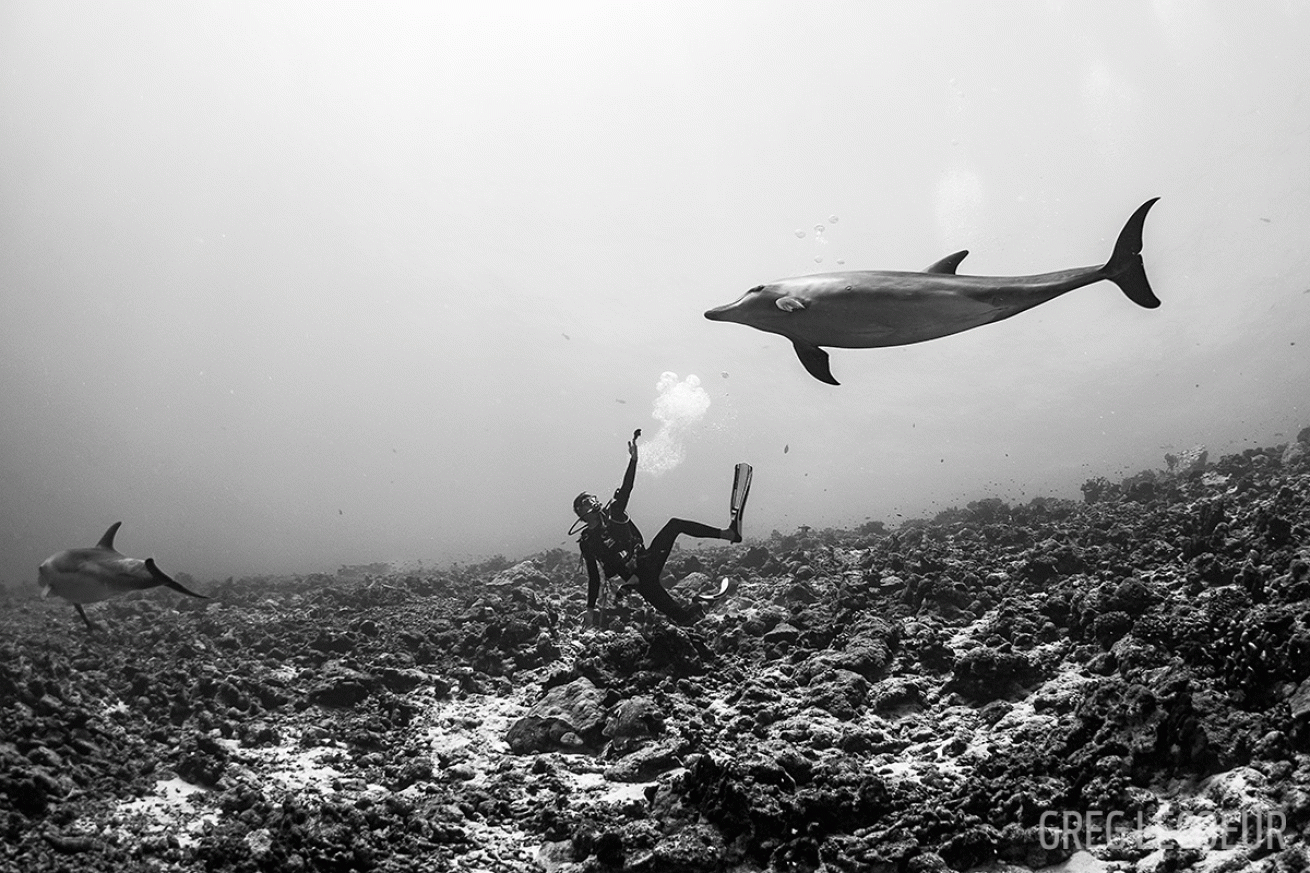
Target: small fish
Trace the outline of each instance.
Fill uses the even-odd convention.
[[[789,451],[789,444],[784,445],[784,454],[788,453]]]
[[[135,591],[164,586],[192,597],[209,599],[184,587],[159,569],[153,558],[141,559],[125,557],[114,548],[114,538],[122,522],[114,522],[94,547],[61,551],[47,558],[37,569],[43,596],[55,595],[73,604],[90,631],[96,628],[83,611],[82,604],[98,602]]]

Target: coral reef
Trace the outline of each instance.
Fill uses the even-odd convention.
[[[1310,820],[1310,428],[1295,444],[1210,459],[1200,448],[1122,481],[1089,480],[1081,502],[1041,499],[1013,507],[993,497],[900,525],[781,534],[736,546],[675,554],[667,569],[681,596],[727,574],[733,591],[693,628],[673,627],[638,603],[607,631],[582,628],[585,587],[570,551],[417,574],[392,574],[372,565],[335,576],[247,579],[203,586],[213,600],[182,603],[153,591],[98,606],[105,630],[87,635],[69,611],[9,593],[0,620],[0,868],[33,871],[69,869],[646,871],[1038,869],[1086,851],[1105,870],[1306,869],[1302,832]]]

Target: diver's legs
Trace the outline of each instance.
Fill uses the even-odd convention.
[[[695,521],[674,518],[669,520],[654,538],[642,557],[639,570],[644,578],[652,566],[657,580],[670,553],[675,540],[679,535],[684,534],[700,538],[710,538],[729,539],[728,531],[711,527]]]
[[[728,531],[719,529],[694,521],[674,518],[669,520],[638,559],[637,566],[638,584],[634,587],[644,599],[661,612],[680,624],[689,624],[704,614],[699,605],[683,606],[670,596],[660,582],[662,572],[677,536],[684,534],[701,538],[715,538],[728,539]]]
[[[691,624],[703,615],[703,609],[697,604],[685,606],[677,602],[663,587],[659,582],[658,577],[653,581],[644,578],[635,586],[635,590],[649,603],[655,608],[678,624]]]

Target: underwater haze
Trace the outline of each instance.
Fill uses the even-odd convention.
[[[982,498],[1080,497],[1081,482],[1164,466],[1164,454],[1204,444],[1213,454],[1291,440],[1310,419],[1310,67],[1304,63],[1310,5],[1298,2],[755,3],[69,3],[0,1],[0,582],[34,586],[38,562],[59,549],[90,545],[120,519],[119,550],[199,578],[337,570],[340,565],[464,561],[565,546],[578,491],[609,495],[622,478],[631,431],[644,429],[631,515],[649,536],[672,514],[726,526],[733,463],[756,467],[745,534],[901,520]],[[1104,263],[1129,213],[1153,196],[1142,257],[1161,308],[1139,309],[1108,281],[1088,286],[998,324],[906,347],[831,350],[837,388],[812,379],[783,337],[702,317],[761,282],[830,270],[916,270],[965,247],[971,275],[1029,274]]]

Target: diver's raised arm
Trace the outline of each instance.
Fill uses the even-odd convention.
[[[614,515],[621,518],[626,516],[626,505],[630,496],[635,480],[635,476],[638,460],[636,441],[642,431],[638,428],[634,432],[632,439],[628,443],[630,458],[622,483],[615,493],[611,506]]]

